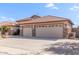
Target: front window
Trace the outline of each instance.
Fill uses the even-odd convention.
[[[63,27],[67,28],[71,28],[72,27],[68,24],[64,24],[66,25]]]

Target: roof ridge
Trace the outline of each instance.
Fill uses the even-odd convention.
[[[49,17],[47,16],[54,17],[65,19],[69,19],[70,18],[66,18],[61,16],[56,16],[48,15],[46,16],[42,16],[45,17]]]

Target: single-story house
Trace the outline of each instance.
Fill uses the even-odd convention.
[[[71,20],[66,18],[55,16],[49,16],[51,15],[45,16],[41,16],[33,15],[33,16],[19,20],[16,21],[20,27],[20,34],[21,36],[30,37],[37,37],[50,38],[66,38],[67,34],[71,32],[72,32],[72,26],[73,24]]]

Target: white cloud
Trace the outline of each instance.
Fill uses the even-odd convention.
[[[1,18],[0,16],[1,19],[5,19],[7,17],[2,16]]]
[[[79,18],[79,15],[77,15],[77,18]]]
[[[1,18],[0,16],[0,20],[3,21],[13,21],[16,20],[10,17],[6,17],[2,16]]]
[[[60,8],[56,7],[52,7],[52,9],[54,9],[58,10]]]
[[[79,6],[74,6],[69,9],[75,11],[79,10]]]
[[[50,8],[58,10],[60,8],[56,7],[57,6],[53,3],[49,3],[45,5],[46,8]]]
[[[56,5],[52,3],[48,3],[48,5],[47,3],[45,7],[52,7]]]

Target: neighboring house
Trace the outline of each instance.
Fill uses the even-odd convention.
[[[79,26],[74,28],[73,29],[72,31],[76,33],[76,37],[79,38]]]
[[[4,21],[5,22],[0,22],[0,26],[14,26],[16,24],[14,22]]]
[[[12,34],[14,31],[16,27],[16,22],[15,22],[3,21],[5,22],[0,22],[0,27],[5,26],[10,27],[9,34]]]
[[[72,31],[72,26],[73,24],[71,20],[66,18],[54,16],[47,15],[49,16],[44,16],[40,17],[42,16],[33,15],[32,17],[26,18],[16,21],[20,27],[20,35],[27,37],[38,37],[51,38],[66,38],[69,32],[70,34]]]

